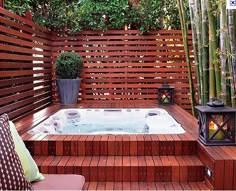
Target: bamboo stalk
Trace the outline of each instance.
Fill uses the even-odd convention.
[[[234,10],[228,10],[228,25],[229,35],[231,58],[231,64],[229,68],[230,77],[231,81],[230,86],[231,84],[231,98],[232,106],[235,107],[236,107],[236,91],[235,93],[236,86],[235,82],[236,78],[236,57],[235,53],[236,51],[235,36],[235,32],[236,28],[234,24],[235,20],[234,15]]]
[[[185,16],[184,12],[184,8],[183,1],[181,0],[177,0],[177,5],[178,7],[181,24],[182,33],[184,45],[184,47],[186,59],[187,64],[188,68],[189,83],[190,87],[190,94],[192,110],[192,115],[196,116],[195,105],[196,105],[195,94],[194,85],[192,76],[192,72],[190,58],[189,54],[188,39],[188,33],[187,29]]]
[[[228,35],[227,24],[226,5],[226,3],[222,1],[221,0],[220,7],[220,54],[221,72],[221,98],[227,106],[231,104],[230,98],[229,100],[230,94],[227,87],[228,76],[229,72],[228,70],[227,53],[227,47],[229,47]]]
[[[199,75],[200,87],[199,104],[202,104],[203,100],[203,74],[202,57],[202,47],[203,49],[202,42],[202,35],[201,14],[201,9],[200,0],[194,0],[194,13],[195,19],[194,19],[196,30],[197,36],[198,42],[197,40],[198,49],[197,54],[198,52],[199,69]]]
[[[202,8],[201,12],[202,14],[202,47],[203,45],[202,52],[202,56],[203,74],[203,99],[202,104],[205,105],[209,99],[209,70],[208,53],[209,48],[208,43],[209,43],[208,38],[208,30],[207,19],[208,21],[207,14],[207,9],[206,2],[205,0],[201,0],[201,4]]]
[[[208,0],[207,3],[207,10],[209,25],[209,52],[210,56],[209,69],[209,80],[210,78],[209,84],[209,88],[210,98],[214,98],[215,97],[219,98],[220,97],[221,89],[221,85],[219,64],[218,60],[217,51],[217,41],[216,34],[217,28],[216,23],[216,19],[213,13],[214,9],[210,0]]]
[[[191,21],[191,26],[193,42],[194,56],[195,69],[197,78],[197,84],[198,94],[199,98],[201,94],[201,89],[200,76],[200,72],[199,59],[198,54],[197,37],[197,32],[196,25],[194,21],[195,21],[194,12],[194,2],[193,0],[189,0],[190,17]]]

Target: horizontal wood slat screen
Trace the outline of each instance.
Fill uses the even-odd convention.
[[[91,31],[84,31],[72,36],[61,37],[54,35],[52,43],[53,63],[55,63],[57,56],[63,51],[74,51],[83,57],[84,63],[84,68],[82,78],[81,92],[79,96],[80,101],[99,103],[108,102],[136,102],[145,100],[148,102],[157,102],[157,90],[163,83],[167,83],[175,87],[175,102],[185,109],[190,111],[191,107],[190,100],[188,73],[183,44],[182,35],[181,30],[165,30],[155,31],[142,35],[136,30],[118,30],[114,31],[110,30],[105,32]],[[191,31],[189,31],[189,45],[191,57],[193,63],[193,57]],[[53,89],[54,100],[58,101],[57,89],[54,82]],[[193,75],[195,79],[194,65],[192,65]]]
[[[16,119],[49,105],[53,101],[58,102],[59,98],[57,92],[54,69],[57,56],[64,51],[75,51],[83,57],[84,63],[84,67],[82,78],[81,91],[78,98],[80,102],[88,102],[96,104],[111,103],[136,103],[145,101],[148,103],[157,103],[157,90],[163,83],[167,83],[175,87],[175,103],[187,110],[191,109],[187,66],[185,56],[183,45],[182,35],[180,30],[163,30],[155,31],[142,35],[136,30],[111,30],[103,32],[95,31],[83,31],[73,36],[65,36],[55,34],[25,18],[16,15],[2,8],[0,8],[0,101],[0,114],[7,112],[11,119]],[[191,31],[189,31],[189,45],[191,57],[193,63],[193,57]],[[195,77],[194,63],[192,66],[194,79]]]
[[[4,113],[8,113],[11,119],[16,119],[45,107],[52,103],[52,69],[51,58],[52,54],[51,49],[51,35],[48,30],[36,24],[29,20],[16,15],[4,9],[0,8],[0,52],[1,50],[0,59],[0,114]]]

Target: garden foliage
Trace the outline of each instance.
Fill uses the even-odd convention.
[[[104,31],[110,29],[116,30],[118,29],[122,29],[126,26],[130,29],[137,29],[144,33],[151,30],[162,29],[181,29],[180,22],[178,18],[178,10],[176,5],[177,4],[170,0],[139,0],[134,3],[130,0],[64,0],[5,0],[5,8],[20,15],[24,15],[25,11],[31,10],[35,22],[53,31],[65,31],[69,33],[72,33],[83,30],[100,30]],[[186,11],[188,6],[186,6]]]

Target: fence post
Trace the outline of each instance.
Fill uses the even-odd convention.
[[[25,12],[25,18],[31,21],[32,21],[32,14],[30,10],[29,10]]]
[[[4,8],[4,0],[0,0],[0,7]]]

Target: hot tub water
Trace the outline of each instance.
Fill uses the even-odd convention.
[[[185,130],[181,126],[172,116],[168,114],[166,110],[160,108],[156,108],[152,109],[147,109],[64,109],[60,110],[28,132],[34,134],[38,133],[59,134],[176,134],[185,133]]]

